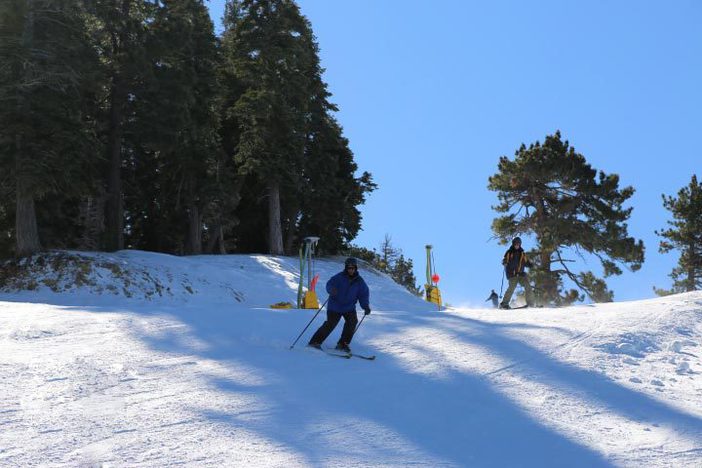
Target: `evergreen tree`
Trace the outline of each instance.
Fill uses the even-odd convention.
[[[281,193],[288,191],[295,192],[300,183],[307,130],[311,86],[314,74],[314,43],[310,26],[293,0],[243,0],[227,2],[225,17],[224,51],[228,65],[240,84],[242,92],[236,101],[226,112],[236,119],[240,129],[235,156],[241,173],[255,175],[266,190],[268,205],[268,251],[273,254],[283,254],[283,233],[281,219]]]
[[[654,289],[660,295],[690,291],[702,289],[702,185],[693,174],[690,184],[679,191],[677,197],[662,195],[664,207],[672,213],[673,221],[668,221],[669,228],[661,231],[656,231],[657,235],[664,239],[660,241],[659,248],[660,253],[667,253],[676,248],[681,253],[677,265],[669,276],[673,279],[673,285],[671,290]]]
[[[583,252],[593,255],[599,259],[606,277],[623,273],[617,262],[629,266],[632,271],[638,270],[644,260],[644,245],[628,235],[627,223],[633,208],[623,208],[623,204],[634,194],[633,187],[619,188],[619,177],[615,174],[597,173],[575,149],[557,133],[545,138],[543,145],[537,142],[527,147],[523,144],[516,152],[514,161],[502,156],[498,166],[498,173],[489,178],[489,189],[498,192],[499,204],[494,209],[503,215],[493,220],[492,229],[504,244],[515,235],[533,234],[537,244],[531,256],[536,268],[534,277],[538,294],[545,303],[568,304],[582,298],[577,290],[563,291],[563,277],[568,278],[595,302],[612,301],[613,292],[607,288],[606,282],[588,271],[578,273],[568,264],[574,262],[566,257],[569,249],[579,255]]]
[[[6,187],[7,181],[0,180],[0,259],[10,258],[14,250],[14,221],[12,218],[14,211],[10,208],[11,197],[9,194],[12,192]]]
[[[417,286],[416,282],[416,278],[413,272],[413,263],[412,259],[405,259],[404,255],[400,253],[399,257],[395,260],[390,273],[391,277],[399,284],[403,286],[414,295],[421,296],[422,294],[420,287]]]
[[[380,245],[380,250],[379,252],[381,264],[387,269],[391,269],[391,266],[395,264],[401,254],[401,249],[395,248],[392,243],[392,239],[390,235],[386,233],[384,238]]]
[[[133,131],[140,145],[134,158],[127,209],[132,243],[142,244],[151,249],[193,254],[202,253],[204,212],[214,195],[217,172],[217,161],[221,151],[218,138],[217,82],[218,54],[214,28],[203,0],[162,0],[155,11],[153,20],[149,25],[146,49],[151,65],[151,72],[143,82],[135,108],[136,125]],[[152,211],[158,206],[158,214]]]
[[[2,183],[5,189],[9,188],[15,197],[14,218],[15,254],[20,256],[33,254],[40,249],[40,231],[37,220],[37,204],[51,194],[63,197],[79,194],[85,186],[83,176],[92,163],[91,156],[96,146],[86,104],[88,76],[95,65],[95,56],[88,44],[84,14],[74,0],[7,0],[0,5],[0,167],[12,180],[12,184]],[[54,213],[54,223],[71,222],[64,215]],[[5,203],[2,209],[7,220],[11,208]]]
[[[134,157],[134,149],[137,145],[132,134],[127,133],[127,123],[136,124],[133,111],[140,97],[136,91],[146,71],[150,70],[145,47],[147,24],[153,20],[153,14],[156,4],[148,0],[96,0],[90,4],[92,42],[98,53],[105,76],[103,84],[103,95],[99,98],[103,105],[101,111],[101,135],[105,146],[104,189],[95,194],[97,200],[105,199],[105,220],[104,245],[108,252],[124,248],[124,208],[123,169],[126,161]]]
[[[341,128],[333,116],[337,109],[329,100],[330,94],[323,80],[318,48],[309,24],[293,0],[243,0],[227,2],[225,15],[225,31],[222,42],[225,66],[223,71],[224,99],[222,138],[226,151],[234,156],[237,172],[246,179],[238,185],[243,188],[237,218],[247,221],[238,226],[237,248],[244,251],[293,252],[300,237],[315,235],[321,238],[320,251],[335,253],[345,248],[360,230],[361,216],[357,206],[364,202],[366,194],[376,187],[369,173],[356,177],[357,166]],[[267,245],[262,244],[266,239],[259,233],[268,228]]]

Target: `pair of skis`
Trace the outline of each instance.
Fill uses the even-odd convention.
[[[375,360],[376,356],[374,355],[364,355],[356,353],[350,352],[352,353],[347,353],[339,350],[323,348],[318,348],[323,352],[328,355],[334,357],[349,359],[353,358],[357,358],[365,360]],[[316,349],[315,347],[311,349]]]

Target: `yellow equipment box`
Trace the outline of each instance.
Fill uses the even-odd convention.
[[[315,291],[308,291],[304,294],[302,308],[305,309],[319,309],[319,302]]]
[[[439,288],[434,286],[425,285],[426,293],[426,301],[434,303],[439,306],[443,305],[442,304],[441,294]]]

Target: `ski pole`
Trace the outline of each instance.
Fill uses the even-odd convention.
[[[356,327],[354,331],[354,335],[355,335],[357,331],[360,327],[364,320],[366,316],[366,314],[364,314],[364,315]]]
[[[317,311],[313,317],[294,342],[290,347],[289,349],[293,349],[293,348],[296,344],[300,338],[312,323],[318,315],[328,302],[329,298],[327,298],[327,299]]]
[[[504,284],[505,272],[503,268],[503,272],[501,285],[499,298],[501,299],[502,297],[503,286]]]

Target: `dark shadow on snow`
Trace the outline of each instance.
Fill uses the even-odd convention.
[[[209,420],[253,431],[304,456],[312,465],[342,463],[345,455],[351,459],[356,456],[369,463],[377,458],[400,464],[431,459],[462,466],[610,466],[610,462],[599,453],[548,427],[496,390],[484,376],[449,369],[445,378],[438,379],[409,372],[392,356],[381,356],[374,362],[334,359],[302,349],[287,351],[289,345],[316,311],[273,312],[242,309],[232,310],[225,305],[212,307],[160,305],[155,309],[141,303],[127,314],[166,314],[188,326],[192,337],[209,345],[206,350],[196,350],[184,343],[180,334],[167,330],[157,336],[142,334],[139,338],[156,350],[242,364],[272,378],[260,385],[249,385],[219,376],[208,377],[210,383],[223,392],[253,396],[267,409],[245,414],[231,414],[193,409]],[[468,344],[482,346],[543,382],[601,404],[630,419],[673,427],[700,437],[702,426],[700,419],[640,393],[624,387],[598,373],[558,362],[546,353],[507,335],[507,330],[522,328],[551,328],[524,324],[495,324],[453,315],[436,320],[427,317],[426,323],[456,333],[447,323],[460,322],[474,329],[464,340]],[[377,440],[375,432],[358,432],[359,427],[349,421],[364,420],[382,428],[381,438],[390,433],[404,442],[405,450],[395,453]],[[352,453],[341,452],[324,434],[330,428],[342,439],[355,438],[360,447]],[[121,312],[111,307],[77,305],[76,309],[94,312]],[[319,317],[298,345],[298,349],[321,322]],[[291,328],[282,336],[281,319]],[[354,398],[343,400],[340,395],[354,394]],[[394,386],[390,392],[384,386],[388,381]],[[258,329],[241,329],[253,323]],[[389,393],[393,395],[389,400],[383,397]]]
[[[154,350],[197,355],[205,358],[246,364],[265,375],[273,375],[275,382],[252,387],[221,377],[210,377],[210,382],[222,391],[236,394],[254,395],[268,408],[260,418],[202,410],[201,416],[220,423],[225,422],[236,428],[245,428],[275,442],[283,444],[303,456],[313,465],[341,463],[358,455],[366,464],[378,459],[400,464],[433,460],[450,465],[477,466],[610,466],[609,462],[599,453],[540,423],[509,399],[493,389],[488,381],[480,376],[454,372],[446,379],[438,380],[405,371],[393,358],[382,356],[375,362],[335,359],[305,349],[287,350],[288,336],[265,337],[267,320],[280,320],[262,311],[255,324],[262,329],[243,332],[229,321],[230,311],[209,311],[206,318],[186,312],[170,311],[190,327],[194,337],[212,345],[207,351],[196,351],[182,344],[179,335],[141,336]],[[358,440],[358,449],[346,454],[323,436],[329,430],[338,432],[338,438]],[[396,454],[377,441],[377,437],[392,437],[404,441],[404,449]],[[361,432],[351,421],[364,420],[382,428],[381,434]],[[311,318],[311,314],[301,314],[294,320],[300,328]],[[388,389],[384,387],[390,372],[393,398],[387,400]],[[247,332],[257,336],[241,341]],[[344,400],[340,397],[350,393],[356,397]]]
[[[472,322],[484,329],[484,333],[471,336],[471,344],[479,345],[515,364],[512,368],[517,367],[538,375],[541,381],[553,386],[581,394],[589,400],[600,403],[614,412],[633,420],[654,424],[655,423],[695,433],[698,437],[702,437],[702,419],[684,412],[644,394],[622,386],[604,375],[594,371],[565,364],[554,359],[544,352],[505,334],[502,329],[510,327],[493,326],[484,322],[460,316],[461,320]]]

